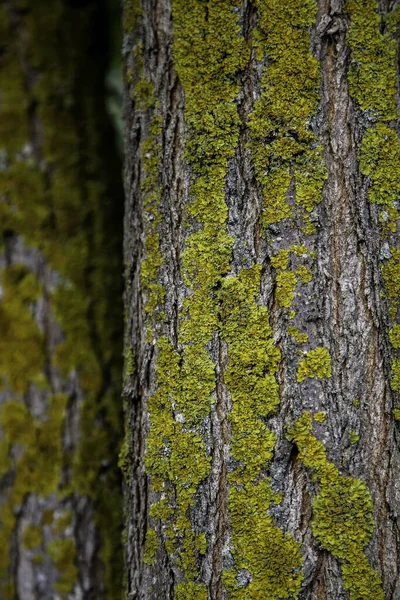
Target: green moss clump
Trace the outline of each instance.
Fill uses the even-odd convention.
[[[381,120],[387,120],[396,119],[397,113],[395,100],[396,88],[396,42],[389,32],[382,32],[377,0],[346,0],[345,9],[350,17],[350,24],[346,38],[347,43],[351,50],[351,63],[348,75],[350,93],[358,102],[362,110],[375,110]]]
[[[364,553],[364,549],[371,537],[374,528],[373,507],[369,491],[365,483],[358,479],[342,476],[334,464],[330,463],[327,459],[324,445],[312,435],[312,421],[310,413],[305,413],[289,431],[288,438],[296,444],[299,450],[299,458],[305,466],[311,469],[319,483],[319,493],[313,501],[313,511],[312,528],[314,536],[319,540],[324,548],[346,562],[341,566],[344,586],[349,593],[350,600],[384,599],[384,594],[378,573],[371,568]]]
[[[260,57],[265,51],[269,59],[262,78],[262,93],[256,104],[249,120],[252,153],[256,175],[263,188],[264,202],[263,221],[267,225],[292,216],[292,209],[287,200],[290,183],[294,177],[296,191],[296,202],[308,215],[321,200],[322,187],[327,176],[322,157],[322,148],[315,144],[315,138],[309,127],[310,118],[316,113],[319,100],[320,75],[318,62],[310,51],[309,27],[316,21],[317,5],[314,0],[293,0],[283,3],[276,0],[256,0],[259,17],[258,30],[255,41]]]
[[[298,382],[301,383],[307,378],[327,378],[331,377],[331,358],[327,348],[319,346],[312,350],[308,351],[304,357],[300,361],[296,376]]]
[[[256,300],[260,285],[261,265],[256,265],[251,268],[242,270],[238,276],[224,279],[219,296],[221,304],[221,334],[228,344],[229,361],[225,376],[225,381],[231,394],[233,407],[230,416],[232,432],[231,453],[238,466],[229,474],[229,495],[228,502],[232,531],[235,566],[224,574],[224,582],[230,598],[239,600],[246,598],[271,598],[297,596],[303,577],[301,570],[302,561],[299,545],[292,537],[275,527],[267,511],[272,504],[280,501],[279,495],[273,493],[266,472],[275,445],[275,435],[265,426],[264,419],[273,413],[279,405],[278,386],[274,376],[281,358],[279,350],[273,343],[267,308],[257,305]],[[251,573],[252,581],[245,589],[237,586],[237,572],[245,568]]]
[[[359,407],[360,403],[359,399],[355,398],[353,401],[353,405],[356,407]]]

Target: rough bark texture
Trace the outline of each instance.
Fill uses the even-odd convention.
[[[120,479],[116,463],[116,453],[121,433],[121,416],[119,396],[120,342],[120,225],[122,218],[122,192],[119,188],[119,163],[104,102],[104,83],[106,64],[106,22],[100,2],[7,0],[0,3],[0,210],[1,218],[0,391],[0,598],[25,600],[65,598],[84,599],[120,598],[122,582]]]
[[[126,219],[125,223],[126,321],[124,394],[127,430],[123,455],[126,489],[128,597],[132,599],[223,599],[228,598],[373,599],[400,600],[398,393],[400,389],[398,351],[400,340],[397,321],[400,281],[398,221],[399,175],[397,41],[400,10],[395,2],[323,0],[256,0],[252,2],[156,0],[125,0]]]

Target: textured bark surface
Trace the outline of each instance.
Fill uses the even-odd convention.
[[[116,452],[122,432],[119,393],[121,343],[120,320],[121,277],[119,273],[122,209],[122,192],[119,188],[119,162],[104,102],[104,84],[107,52],[105,15],[99,2],[9,0],[0,2],[0,202],[1,225],[0,378],[0,597],[5,600],[120,598],[122,585],[122,555],[121,542],[122,512]]]
[[[400,598],[398,397],[396,323],[400,287],[398,278],[397,185],[397,35],[399,12],[396,2],[322,0],[279,3],[271,0],[238,3],[165,0],[143,0],[141,8],[126,0],[124,51],[126,74],[126,218],[125,223],[126,321],[124,394],[126,417],[125,455],[128,597],[133,599],[280,598],[321,599]],[[224,169],[223,192],[228,214],[219,221],[233,242],[228,269],[221,265],[219,278],[202,276],[218,250],[218,228],[193,251],[193,236],[210,226],[200,209],[191,208],[202,193],[196,182],[203,181],[210,210],[220,210],[216,199],[222,187],[217,176],[214,189],[205,182],[214,164]],[[245,61],[229,71],[225,81],[238,86],[232,98],[223,97],[217,82],[209,105],[194,115],[202,87],[213,90],[214,59],[223,73],[233,52],[229,39],[245,39]],[[202,345],[212,362],[213,381],[210,388],[208,362],[198,366],[189,349],[198,348],[209,300],[213,308],[212,334]],[[238,130],[215,117],[213,99],[239,114]],[[219,29],[212,10],[234,15],[240,29]],[[243,429],[244,449],[238,443],[237,406],[253,432]],[[270,381],[264,390],[265,408],[249,381]],[[266,360],[260,345],[268,317],[273,333],[265,333]],[[279,368],[273,367],[271,340],[280,352]],[[268,438],[270,456],[258,466]],[[271,376],[277,380],[280,403],[270,399],[276,392]],[[203,313],[196,302],[196,289],[203,300]],[[231,151],[224,151],[224,140],[233,140]],[[209,400],[206,413],[199,411],[205,398]],[[189,62],[199,75],[191,79]],[[258,416],[251,421],[256,401]]]

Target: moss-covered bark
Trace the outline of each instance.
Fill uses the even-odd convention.
[[[398,394],[400,387],[398,315],[399,298],[398,201],[397,47],[399,15],[394,3],[372,0],[326,2],[322,0],[187,0],[124,0],[126,199],[125,244],[126,292],[125,381],[126,438],[121,460],[125,472],[126,500],[128,593],[143,600],[302,599],[398,599],[400,592],[399,499]]]
[[[107,51],[106,47],[107,25],[100,2],[77,3],[60,0],[12,0],[0,3],[0,212],[1,218],[0,385],[1,490],[0,499],[0,596],[5,600],[43,598],[120,598],[122,583],[120,478],[116,463],[121,426],[119,393],[120,367],[120,235],[122,212],[118,159],[106,110],[104,87]]]

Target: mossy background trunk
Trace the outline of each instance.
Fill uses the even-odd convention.
[[[227,0],[124,0],[126,200],[125,233],[126,311],[124,392],[126,435],[120,462],[124,470],[127,543],[128,597],[150,600],[262,599],[400,599],[399,489],[399,307],[400,288],[398,92],[398,48],[400,9],[397,2],[369,0],[261,0],[234,2]]]
[[[0,597],[4,600],[121,598],[122,571],[120,478],[116,459],[121,437],[120,383],[121,355],[121,295],[122,195],[120,187],[120,162],[106,108],[107,16],[102,2],[75,2],[64,0],[9,0],[0,2],[0,166],[1,224],[0,381],[1,470],[0,517]]]

